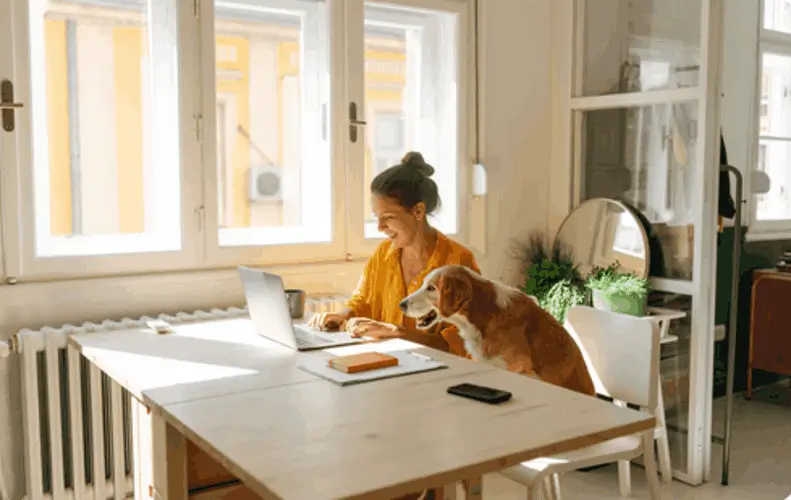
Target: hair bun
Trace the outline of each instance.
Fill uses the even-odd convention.
[[[411,168],[424,175],[427,177],[431,177],[435,171],[435,170],[430,164],[426,163],[421,153],[415,151],[411,151],[404,156],[401,162],[405,167]]]

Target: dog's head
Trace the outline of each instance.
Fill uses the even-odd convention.
[[[450,265],[438,268],[427,275],[421,288],[404,299],[399,305],[406,316],[417,319],[416,325],[420,329],[428,329],[441,320],[450,318],[467,307],[472,298],[473,276],[468,268],[458,265]]]

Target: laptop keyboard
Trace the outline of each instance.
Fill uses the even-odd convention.
[[[316,345],[320,345],[336,343],[338,340],[328,336],[323,335],[317,332],[311,331],[305,331],[299,328],[294,328],[297,346],[302,347],[306,347]]]
[[[296,339],[296,343],[298,347],[308,347],[314,344],[307,339],[297,334]]]

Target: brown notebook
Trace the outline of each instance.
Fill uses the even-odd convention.
[[[378,369],[395,366],[399,364],[398,358],[377,352],[368,352],[352,355],[343,356],[334,358],[329,361],[328,366],[339,371],[346,373],[358,373]]]

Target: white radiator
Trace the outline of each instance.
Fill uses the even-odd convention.
[[[140,327],[153,318],[143,317],[136,320],[126,318],[120,321],[105,320],[100,324],[86,323],[81,326],[64,325],[59,328],[46,327],[35,331],[22,329],[10,341],[10,350],[21,355],[21,385],[23,420],[23,439],[25,455],[26,500],[122,500],[134,494],[134,462],[135,437],[132,429],[135,409],[131,407],[128,393],[80,356],[76,350],[67,348],[69,334],[108,331]],[[226,310],[198,311],[191,313],[179,313],[174,316],[163,314],[157,318],[172,324],[246,316],[246,309],[230,308]],[[328,295],[311,297],[306,300],[306,317],[318,312],[340,311],[344,306],[347,297]],[[138,491],[138,499],[147,496]]]
[[[306,299],[305,310],[305,317],[309,317],[316,313],[329,312],[339,312],[346,307],[344,306],[348,300],[348,296],[334,295],[316,295]]]

